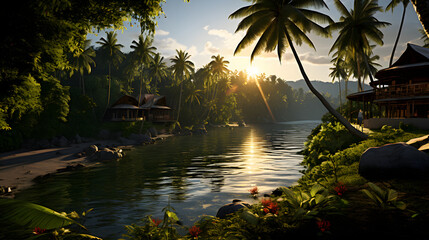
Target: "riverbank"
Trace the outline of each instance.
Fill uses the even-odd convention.
[[[4,187],[6,191],[11,191],[4,196],[12,197],[18,192],[33,185],[35,179],[50,175],[74,170],[80,168],[94,166],[100,163],[96,161],[90,161],[87,156],[80,154],[87,148],[92,145],[96,145],[100,148],[111,147],[122,149],[129,149],[135,146],[134,144],[128,144],[124,145],[123,142],[115,140],[93,140],[88,142],[76,144],[71,144],[66,147],[59,147],[40,149],[22,149],[0,154],[0,186]],[[150,139],[152,143],[173,136],[172,134],[162,134]]]

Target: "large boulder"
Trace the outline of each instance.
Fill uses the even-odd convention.
[[[91,161],[101,161],[99,162],[105,161],[109,161],[118,159],[123,157],[122,152],[121,150],[117,151],[108,148],[104,148],[103,150],[98,151],[91,157],[90,158]]]
[[[82,151],[84,152],[86,156],[91,156],[97,152],[98,151],[98,147],[95,145],[91,145],[89,146]]]
[[[405,143],[392,143],[394,144],[389,144],[379,147],[368,148],[361,156],[359,167],[359,174],[368,178],[393,178],[402,177],[406,178],[421,177],[425,177],[429,172],[429,155]]]
[[[227,215],[231,214],[243,208],[249,208],[250,206],[251,205],[247,203],[237,199],[236,199],[232,201],[232,203],[222,206],[218,211],[216,215],[216,217],[223,219],[227,217]]]
[[[158,132],[155,127],[152,127],[148,129],[148,133],[149,133],[151,137],[157,137],[158,136]]]
[[[135,144],[140,144],[149,143],[151,142],[151,138],[149,134],[145,133],[147,134],[136,134],[132,133],[131,135],[130,133],[129,139],[135,142]]]

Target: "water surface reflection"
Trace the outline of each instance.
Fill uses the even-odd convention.
[[[225,128],[211,129],[207,136],[192,136],[171,138],[162,143],[137,148],[120,161],[108,163],[98,167],[60,175],[48,179],[19,194],[17,198],[39,203],[60,211],[81,211],[94,208],[85,223],[92,234],[109,239],[119,238],[124,232],[123,225],[134,223],[146,215],[162,216],[161,210],[169,200],[186,226],[190,224],[204,214],[215,215],[218,208],[236,198],[251,202],[248,191],[253,186],[257,185],[261,192],[269,192],[278,186],[292,185],[300,176],[302,156],[295,154],[303,148],[303,144],[310,132],[319,123],[312,121],[299,122],[270,125],[259,125],[246,128]]]

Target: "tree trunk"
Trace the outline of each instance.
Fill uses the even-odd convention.
[[[342,99],[341,94],[342,96],[341,91],[341,78],[338,78],[339,82],[339,97],[340,109],[339,107],[340,111],[340,115],[342,111]]]
[[[406,12],[407,5],[404,4],[403,7],[404,7],[401,21],[398,33],[395,41],[391,55],[389,62],[389,67],[393,66],[392,65],[395,51],[400,37],[403,25]]]
[[[368,138],[368,135],[360,131],[355,128],[339,113],[334,109],[318,91],[314,88],[309,79],[303,67],[301,62],[288,33],[287,30],[285,32],[287,40],[295,58],[301,73],[307,85],[311,91],[321,102],[332,115],[352,134],[364,140]]]
[[[427,0],[411,0],[412,3],[420,21],[427,36],[429,37],[429,1]]]
[[[176,121],[180,120],[179,119],[180,114],[181,102],[182,96],[183,84],[183,80],[180,85],[179,101],[178,108],[177,118]]]
[[[82,90],[83,95],[87,95],[85,93],[85,84],[84,77],[85,76],[81,75],[82,89]]]
[[[139,96],[138,103],[140,106],[141,102],[142,90],[143,76],[143,72],[144,66],[142,65],[140,83]]]
[[[108,108],[110,104],[110,100],[111,84],[111,64],[109,63],[108,69],[109,73],[108,86],[108,93],[107,104],[107,108]]]

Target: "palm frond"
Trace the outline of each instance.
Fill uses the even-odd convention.
[[[0,199],[0,208],[1,218],[19,225],[24,226],[31,228],[38,227],[44,229],[51,229],[60,228],[72,224],[76,224],[83,228],[86,228],[72,219],[66,216],[66,214],[59,213],[53,210],[40,205],[28,202],[10,199]]]

